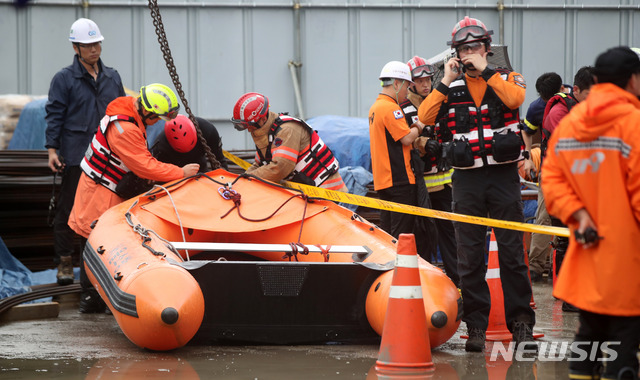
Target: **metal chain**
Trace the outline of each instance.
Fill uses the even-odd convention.
[[[166,65],[175,88],[184,106],[186,112],[196,128],[198,138],[203,146],[210,164],[213,170],[220,168],[222,166],[209,147],[195,118],[191,111],[184,94],[169,46],[158,5],[156,0],[149,0],[148,5],[160,46]]]

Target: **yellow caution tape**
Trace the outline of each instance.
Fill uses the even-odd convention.
[[[225,150],[223,150],[223,153],[225,157],[233,162],[240,167],[245,170],[249,168],[251,164],[244,160],[232,154]]]
[[[311,197],[321,198],[333,201],[377,209],[447,220],[507,229],[558,236],[569,237],[569,228],[548,226],[518,222],[500,220],[441,211],[403,204],[352,194],[336,191],[285,181],[285,185],[290,188],[299,190]],[[252,165],[225,150],[223,155],[244,169]]]

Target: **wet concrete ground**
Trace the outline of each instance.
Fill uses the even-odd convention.
[[[78,314],[76,303],[68,299],[62,303],[58,318],[6,323],[0,326],[0,379],[208,379],[406,379],[406,377],[378,377],[373,369],[378,356],[379,344],[359,345],[247,346],[211,346],[191,345],[166,353],[150,352],[134,346],[123,334],[112,316],[107,314],[91,315]],[[568,379],[568,360],[505,361],[500,355],[496,361],[489,360],[493,343],[487,343],[485,353],[465,353],[464,347],[465,340],[459,336],[467,331],[463,323],[457,333],[446,343],[431,351],[435,370],[430,379],[518,379]],[[561,302],[551,297],[551,284],[534,284],[537,323],[533,333],[544,333],[539,342],[571,342],[577,325],[577,314],[561,312]]]

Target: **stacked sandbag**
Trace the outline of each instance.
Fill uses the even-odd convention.
[[[4,95],[0,95],[0,149],[6,149],[12,137],[17,125],[21,113],[26,104],[27,104],[35,99],[43,98],[45,96],[38,96],[14,94],[8,94]]]

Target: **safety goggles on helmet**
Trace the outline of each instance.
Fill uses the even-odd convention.
[[[474,52],[480,49],[483,45],[483,43],[479,41],[473,41],[475,42],[466,43],[456,46],[455,48],[457,52],[464,52],[468,50],[472,52]]]
[[[433,76],[435,72],[435,70],[433,66],[429,64],[425,64],[417,67],[411,70],[411,74],[412,78],[416,78],[429,77]]]
[[[243,131],[251,127],[251,128],[258,129],[259,127],[258,123],[252,121],[248,121],[231,118],[230,120],[233,124],[234,128],[239,131]]]
[[[493,33],[492,29],[488,31],[482,27],[478,25],[471,25],[462,28],[454,33],[451,41],[446,44],[450,45],[457,46],[467,41],[472,41],[482,39],[489,39]]]
[[[156,114],[159,118],[165,121],[170,121],[174,119],[178,116],[179,110],[179,105],[174,108],[171,109],[167,112],[163,114]]]

